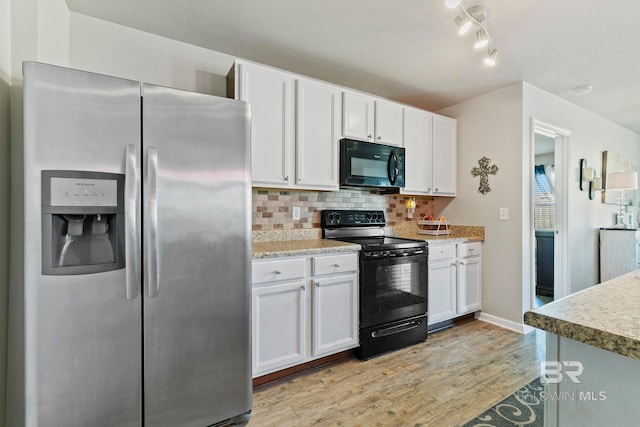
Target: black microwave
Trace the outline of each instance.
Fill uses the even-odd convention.
[[[405,184],[405,148],[348,139],[340,139],[340,186],[346,187],[402,188]]]

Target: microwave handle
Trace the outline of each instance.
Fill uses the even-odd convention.
[[[388,163],[388,172],[390,183],[391,185],[395,185],[398,177],[399,172],[398,165],[398,159],[396,154],[395,151],[392,151],[389,158]]]

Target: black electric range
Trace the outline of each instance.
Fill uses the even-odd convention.
[[[356,356],[364,359],[422,341],[427,338],[427,261],[428,247],[424,241],[401,238],[385,235],[385,227],[386,223],[383,211],[369,210],[322,210],[321,215],[321,222],[324,238],[339,240],[361,245],[359,264],[359,308],[360,346],[356,351]]]

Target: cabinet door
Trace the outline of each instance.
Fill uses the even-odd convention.
[[[313,286],[313,357],[320,356],[355,347],[358,345],[358,290],[357,275],[345,275],[324,279],[317,279],[312,282]]]
[[[458,313],[460,315],[480,310],[482,306],[482,257],[472,257],[459,260],[457,269],[458,279],[457,299],[458,301]]]
[[[334,190],[338,190],[338,143],[340,128],[340,101],[341,89],[334,86],[310,80],[298,79],[296,85],[296,186],[301,188]]]
[[[457,120],[441,116],[435,115],[433,117],[433,194],[438,195],[451,196],[455,196],[456,192],[457,132]]]
[[[433,324],[442,321],[450,319],[456,316],[456,268],[455,259],[447,259],[449,260],[431,261],[428,264],[428,324]]]
[[[375,142],[398,146],[402,146],[403,105],[384,100],[379,99],[375,101]]]
[[[405,149],[405,188],[400,190],[402,194],[430,194],[432,187],[432,114],[421,110],[405,107],[403,117],[403,145]]]
[[[303,362],[306,356],[305,351],[306,328],[305,301],[306,288],[303,281],[293,283],[252,287],[252,341],[253,351],[252,364],[254,377]]]
[[[263,186],[286,187],[293,181],[292,171],[292,157],[291,140],[293,123],[292,116],[292,78],[288,74],[272,69],[251,64],[239,63],[238,99],[251,103],[251,138],[252,178],[254,186]]]
[[[343,113],[342,132],[344,137],[357,139],[367,141],[374,142],[374,98],[369,96],[353,92],[343,91]]]

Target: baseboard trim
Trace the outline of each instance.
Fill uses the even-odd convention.
[[[252,387],[254,388],[268,384],[314,369],[320,368],[332,363],[353,357],[353,350],[348,350],[310,361],[299,365],[294,366],[278,371],[258,377],[252,379]]]
[[[520,323],[515,322],[496,316],[492,315],[482,312],[476,315],[476,319],[516,332],[525,335],[531,332],[535,329],[527,325]]]

